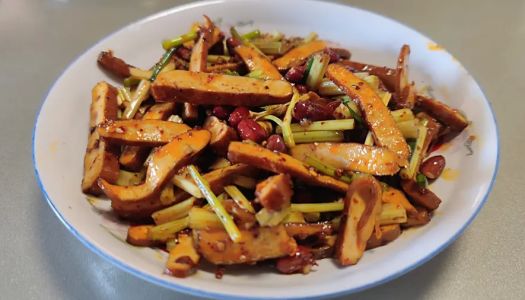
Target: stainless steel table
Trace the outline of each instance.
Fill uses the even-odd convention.
[[[132,1],[32,0],[0,0],[0,132],[2,139],[0,150],[0,217],[1,250],[0,255],[0,299],[106,299],[110,298],[133,299],[195,299],[150,284],[125,273],[89,251],[66,230],[46,204],[34,179],[31,158],[31,135],[35,116],[47,90],[64,68],[85,49],[109,33],[137,19],[184,2],[153,0]],[[516,299],[525,297],[525,237],[523,231],[525,227],[525,187],[523,178],[525,138],[525,86],[522,73],[525,69],[525,1],[457,1],[443,0],[421,1],[384,1],[357,0],[343,2],[377,12],[398,20],[428,35],[453,53],[477,79],[492,102],[499,122],[501,142],[501,166],[496,184],[487,204],[465,234],[439,255],[421,267],[391,282],[349,297],[358,299],[397,298],[458,299]]]

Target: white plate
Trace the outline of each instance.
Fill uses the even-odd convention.
[[[182,292],[203,296],[227,298],[310,298],[354,292],[380,284],[399,276],[427,261],[458,237],[475,216],[486,200],[497,170],[498,142],[496,123],[488,101],[477,84],[460,63],[444,50],[438,50],[430,39],[415,31],[392,20],[351,7],[319,2],[260,0],[256,1],[213,1],[177,7],[134,23],[100,41],[75,60],[64,72],[49,91],[35,123],[33,152],[36,175],[46,198],[54,211],[67,228],[90,249],[124,270],[153,283]],[[80,191],[83,158],[88,132],[88,113],[91,87],[100,80],[111,80],[97,67],[96,60],[99,51],[113,49],[117,55],[136,65],[147,68],[153,64],[163,52],[160,43],[162,39],[184,33],[192,22],[201,19],[202,14],[207,14],[224,28],[234,25],[246,24],[238,29],[245,31],[255,27],[265,31],[281,31],[287,34],[304,35],[314,30],[324,39],[338,42],[352,51],[355,60],[384,65],[393,65],[400,47],[404,42],[411,46],[411,76],[419,87],[428,84],[432,86],[435,96],[464,111],[472,122],[468,129],[443,151],[449,167],[459,173],[455,180],[438,180],[431,188],[444,200],[429,225],[408,231],[390,245],[367,252],[357,266],[339,268],[330,260],[323,260],[312,274],[283,276],[264,269],[254,268],[250,271],[228,271],[222,280],[216,280],[212,271],[199,271],[196,275],[186,279],[177,279],[163,274],[165,254],[154,250],[131,247],[120,240],[125,234],[125,227],[106,212],[108,202],[98,201],[92,205]],[[464,145],[470,135],[476,138],[471,144],[472,156]]]

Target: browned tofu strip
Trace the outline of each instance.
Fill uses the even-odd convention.
[[[371,249],[379,247],[385,245],[399,237],[401,234],[401,229],[399,224],[392,224],[390,225],[384,225],[380,226],[380,232],[382,236],[378,237],[374,234],[372,234],[366,245],[366,250]]]
[[[237,142],[232,142],[229,147],[228,154],[228,159],[234,163],[243,163],[273,172],[278,173],[286,173],[303,181],[312,185],[326,187],[343,193],[347,191],[348,185],[331,177],[319,174],[315,170],[308,168],[300,161],[286,154],[274,152],[261,146],[247,143]]]
[[[175,103],[168,102],[166,103],[157,103],[151,106],[146,112],[142,118],[144,120],[167,120],[175,111]]]
[[[189,64],[189,71],[198,72],[206,72],[207,62],[207,58],[209,46],[209,42],[212,33],[210,28],[201,28],[200,32],[200,36],[193,48]]]
[[[362,256],[366,247],[367,243],[373,232],[377,216],[381,210],[382,188],[376,179],[371,176],[364,176],[353,180],[349,188],[345,198],[345,203],[335,249],[335,256],[341,266],[356,264]]]
[[[255,190],[256,201],[258,201],[265,208],[271,211],[279,211],[286,208],[290,206],[291,198],[293,194],[293,184],[289,175],[287,174],[279,174],[270,177],[258,183]]]
[[[173,140],[175,137],[191,129],[188,125],[168,121],[156,120],[132,120],[121,120],[108,122],[101,125],[97,128],[97,131],[104,140],[113,144],[125,145],[144,146],[154,147],[166,144]]]
[[[460,132],[468,126],[468,121],[461,113],[442,102],[435,99],[430,98],[418,95],[416,99],[416,107],[421,110],[427,113],[445,125],[450,127],[452,130]]]
[[[98,133],[94,131],[89,136],[84,159],[84,173],[81,185],[83,192],[96,195],[102,193],[97,183],[98,178],[103,178],[110,182],[114,182],[117,180],[119,171],[118,158],[118,149],[114,147],[107,145],[104,141],[100,141]],[[117,92],[114,87],[105,82],[98,82],[92,90],[92,100],[90,108],[90,130],[93,130],[98,125],[110,120],[116,120],[118,108],[117,97]]]
[[[131,66],[118,57],[113,56],[113,52],[111,50],[107,51],[102,51],[99,55],[97,61],[100,66],[104,69],[121,78],[125,78],[130,76],[130,68]]]
[[[89,136],[88,143],[84,159],[84,174],[81,186],[82,186],[82,192],[90,194],[97,195],[102,193],[96,181],[101,178],[113,183],[118,179],[119,173],[118,156],[115,148],[108,146],[106,142],[100,140],[97,132],[95,131]]]
[[[425,208],[421,207],[417,207],[415,212],[411,212],[407,211],[407,222],[400,225],[404,228],[417,226],[421,226],[427,224],[431,219],[431,214]]]
[[[413,180],[402,180],[401,183],[402,188],[408,196],[410,200],[412,200],[416,204],[421,206],[431,211],[432,211],[438,208],[441,202],[440,198],[431,191],[430,189],[421,187]]]
[[[145,161],[151,150],[149,147],[129,146],[124,146],[118,162],[125,168],[132,171],[138,171],[142,168]],[[175,109],[175,103],[168,102],[166,103],[159,103],[151,106],[142,118],[144,120],[165,120],[169,118],[173,113]]]
[[[177,244],[171,249],[169,249],[169,255],[168,259],[166,263],[166,268],[170,275],[172,275],[176,277],[183,278],[188,276],[195,272],[198,263],[200,259],[200,255],[197,252],[194,246],[194,242],[192,236],[188,234],[184,233],[180,233],[177,237]]]
[[[150,231],[153,225],[140,225],[136,226],[129,226],[126,241],[130,244],[136,246],[145,247],[149,247],[154,246],[158,243],[150,238]]]
[[[384,147],[396,153],[399,159],[398,164],[403,167],[408,165],[408,158],[410,154],[410,149],[390,112],[379,97],[370,86],[340,64],[330,64],[327,69],[327,76],[333,81],[348,95],[357,102],[367,124],[373,135],[375,144],[379,146]]]
[[[282,75],[280,73],[277,69],[268,58],[257,50],[252,47],[244,45],[240,45],[235,48],[235,52],[239,55],[246,65],[250,71],[260,70],[265,76],[265,79],[271,79],[278,80],[282,79]]]
[[[293,157],[304,162],[308,156],[312,156],[325,163],[338,169],[361,172],[380,176],[385,175],[391,175],[396,174],[399,170],[397,154],[385,148],[371,146],[355,143],[313,143],[311,144],[301,144],[291,148],[290,152]]]
[[[398,57],[396,71],[396,96],[394,99],[396,108],[408,108],[413,109],[415,102],[415,88],[414,83],[409,81],[408,77],[409,71],[408,63],[410,51],[410,47],[406,44],[401,47],[400,53]]]
[[[313,236],[332,235],[335,231],[332,223],[327,222],[323,223],[288,223],[284,224],[286,230],[289,236],[300,239],[305,239],[308,237]]]
[[[227,153],[230,142],[234,141],[239,139],[236,130],[226,124],[214,116],[209,116],[204,123],[203,128],[208,130],[211,134],[210,147],[218,154],[223,156]]]
[[[252,78],[219,74],[199,73],[182,70],[175,70],[159,74],[152,86],[152,94],[157,101],[189,102],[193,104],[212,105],[249,106],[261,106],[273,104],[279,104],[289,102],[292,96],[292,87],[290,83],[280,80],[261,80]]]
[[[92,100],[90,108],[90,123],[89,121],[90,130],[92,130],[99,125],[109,121],[117,119],[118,106],[117,97],[117,89],[106,82],[103,81],[96,84],[92,90]]]
[[[339,63],[349,67],[352,72],[367,72],[371,75],[377,76],[383,83],[389,91],[396,91],[396,86],[397,80],[396,73],[397,73],[395,69],[390,68],[383,66],[379,66],[348,60],[344,60],[339,62]]]
[[[294,48],[279,58],[273,61],[273,64],[280,70],[286,70],[292,67],[298,66],[304,63],[311,55],[315,53],[323,50],[328,44],[324,41],[320,40],[315,40]]]
[[[193,130],[175,137],[171,142],[160,148],[153,154],[148,166],[145,182],[142,184],[134,186],[120,186],[114,185],[103,179],[99,180],[99,184],[103,191],[112,201],[112,206],[118,215],[121,210],[126,211],[125,206],[137,207],[137,203],[144,202],[148,202],[158,194],[166,182],[167,182],[173,177],[177,170],[187,164],[190,160],[204,149],[208,143],[210,138],[210,133],[205,130]]]
[[[198,40],[194,46],[191,55],[189,65],[189,71],[196,72],[207,72],[207,62],[208,50],[211,45],[210,44],[214,28],[214,26],[210,19],[206,15],[205,18],[204,26],[200,28],[200,35]],[[193,122],[197,120],[199,115],[197,106],[190,103],[184,103],[184,107],[182,117],[186,122]]]
[[[268,259],[281,257],[293,254],[297,248],[295,240],[288,235],[284,227],[283,225],[272,227],[261,227],[250,230],[241,230],[241,241],[235,244],[225,230],[193,230],[193,234],[197,250],[205,259],[211,263],[218,265],[226,265],[251,263]]]
[[[224,63],[211,65],[207,67],[209,73],[220,73],[226,70],[238,70],[241,64],[240,62],[232,62],[228,63]]]

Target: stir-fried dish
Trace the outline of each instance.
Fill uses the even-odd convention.
[[[193,273],[203,260],[221,267],[236,264],[271,264],[281,273],[308,273],[320,259],[334,258],[340,266],[356,265],[366,250],[392,242],[407,228],[427,224],[442,200],[428,188],[428,183],[438,179],[445,166],[445,157],[431,154],[437,146],[455,137],[468,126],[467,118],[455,109],[417,90],[408,73],[409,45],[403,45],[393,68],[352,60],[351,52],[311,34],[306,37],[287,37],[280,33],[262,33],[258,30],[242,34],[232,27],[227,35],[205,16],[203,22],[193,24],[188,33],[162,43],[165,54],[149,69],[135,67],[108,50],[99,54],[98,63],[103,70],[122,82],[117,87],[103,81],[93,87],[90,111],[90,131],[84,163],[83,192],[94,195],[104,195],[110,200],[115,214],[133,222],[128,231],[127,242],[138,247],[158,247],[169,252],[165,272],[177,277],[185,277]]]

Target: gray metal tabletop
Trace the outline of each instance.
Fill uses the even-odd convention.
[[[0,299],[196,299],[151,284],[124,272],[85,248],[60,222],[43,198],[33,174],[31,136],[36,115],[46,93],[58,76],[75,57],[104,36],[133,21],[188,1],[138,0],[91,1],[83,0],[0,0],[0,123],[1,133],[0,160],[2,167],[0,174],[0,230],[1,242],[0,269],[3,274],[0,283]],[[386,1],[355,0],[341,2],[376,12],[398,20],[429,36],[452,53],[472,73],[492,103],[498,120],[501,143],[501,164],[496,183],[487,203],[473,223],[457,241],[426,264],[393,281],[347,297],[354,299],[408,298],[443,299],[516,299],[525,297],[525,258],[524,252],[525,205],[521,195],[525,194],[525,183],[520,172],[525,169],[523,154],[525,147],[525,99],[525,86],[521,72],[525,69],[525,1],[456,1],[445,0],[415,1],[408,0]]]

